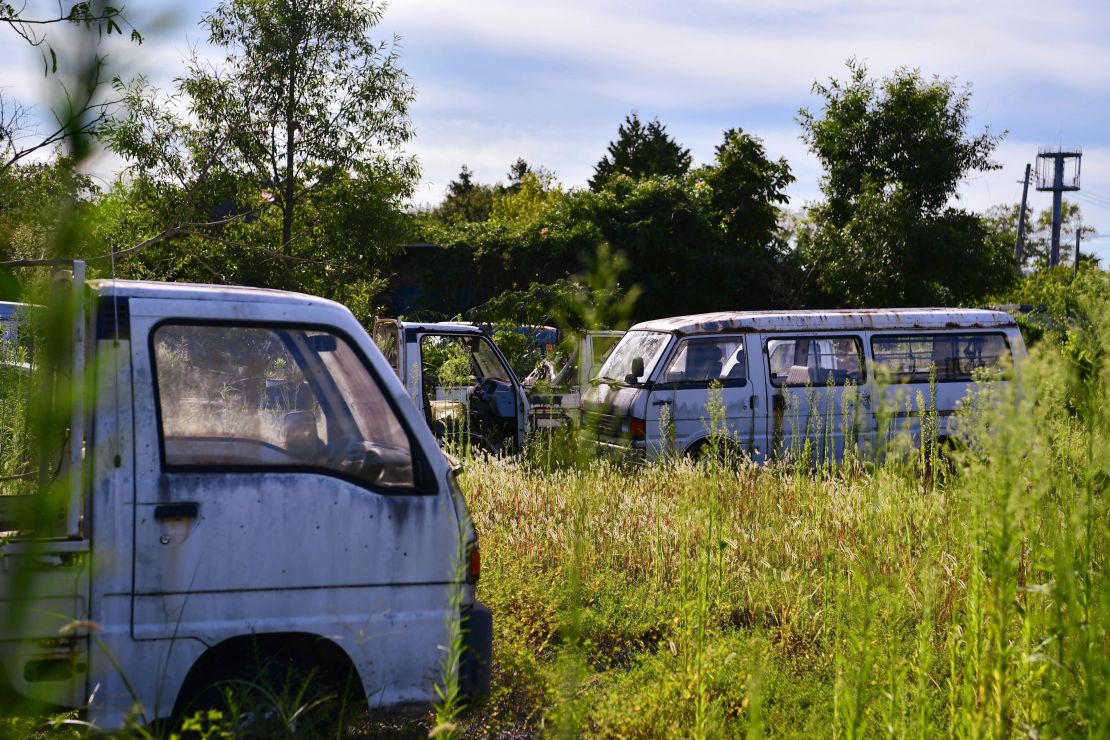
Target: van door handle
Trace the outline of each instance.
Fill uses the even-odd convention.
[[[749,406],[750,410],[754,411],[756,407],[756,397],[754,394],[749,397]]]
[[[199,504],[195,502],[184,502],[180,503],[159,505],[154,508],[154,518],[159,521],[167,519],[197,519],[199,512]]]
[[[662,399],[658,400],[652,401],[652,405],[655,406],[668,405],[672,403],[672,400],[668,399]]]

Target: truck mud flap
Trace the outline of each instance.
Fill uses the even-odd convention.
[[[476,600],[473,606],[463,608],[461,613],[463,634],[463,650],[460,658],[459,671],[460,690],[463,695],[473,697],[482,696],[490,693],[491,683],[492,641],[493,636],[492,615],[489,609]]]

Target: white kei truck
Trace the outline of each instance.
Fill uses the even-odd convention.
[[[85,279],[80,261],[72,270],[75,322],[71,368],[73,402],[64,444],[50,464],[44,491],[0,496],[0,703],[14,711],[77,708],[98,729],[185,715],[223,682],[252,679],[261,657],[278,658],[314,681],[346,681],[361,709],[435,701],[438,684],[455,669],[465,695],[489,690],[493,617],[474,595],[479,565],[477,542],[451,462],[444,455],[392,369],[354,316],[340,304],[307,295],[251,288]]]

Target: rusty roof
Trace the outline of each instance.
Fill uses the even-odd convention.
[[[682,334],[719,333],[733,331],[829,331],[1015,327],[1017,322],[1006,312],[982,309],[946,308],[884,308],[879,309],[804,310],[788,311],[744,311],[707,313],[651,320],[636,324],[630,329],[667,332]]]

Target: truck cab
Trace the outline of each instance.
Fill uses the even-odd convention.
[[[87,379],[64,387],[72,401],[60,451],[40,471],[37,490],[0,496],[0,704],[11,710],[78,708],[100,729],[185,714],[222,681],[245,679],[258,656],[280,656],[303,676],[344,677],[362,708],[433,701],[447,661],[456,661],[462,691],[476,694],[488,689],[492,620],[474,596],[478,543],[453,469],[391,368],[354,316],[340,304],[305,295],[260,289],[123,281],[84,281],[79,262],[75,267],[72,359],[62,376]],[[461,654],[443,656],[464,623]]]
[[[374,340],[438,439],[482,448],[494,453],[515,453],[521,451],[529,429],[530,404],[523,387],[505,357],[487,333],[477,325],[460,322],[423,323],[380,318],[374,323]]]

